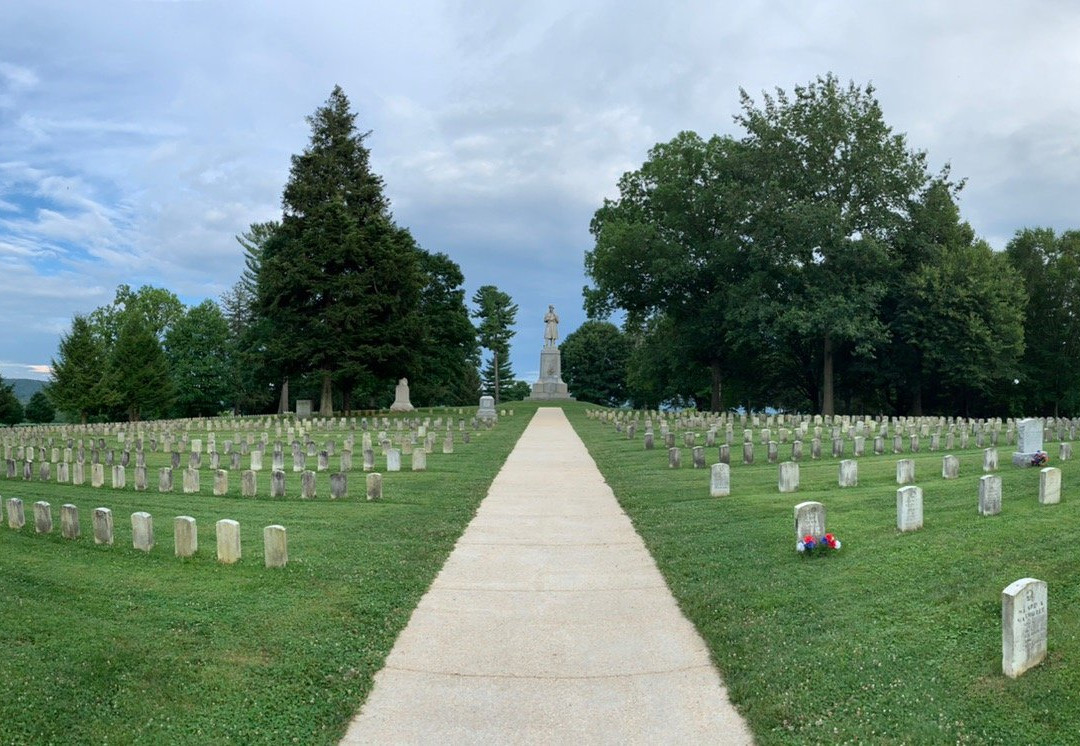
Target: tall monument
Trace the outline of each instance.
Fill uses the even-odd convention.
[[[537,400],[572,399],[568,392],[567,384],[561,380],[561,354],[557,344],[559,319],[552,305],[549,305],[548,310],[544,317],[544,344],[541,351],[540,370],[539,380],[533,384],[530,400]]]

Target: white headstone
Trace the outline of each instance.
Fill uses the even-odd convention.
[[[943,456],[942,475],[943,479],[957,479],[959,476],[959,461],[957,457],[952,455],[947,455]]]
[[[853,459],[848,459],[840,461],[839,474],[839,487],[853,487],[858,485],[858,462]]]
[[[805,501],[794,506],[794,512],[795,536],[797,541],[809,535],[818,540],[826,534],[826,512],[822,503],[813,501]]]
[[[287,532],[283,526],[274,524],[264,528],[264,560],[266,568],[276,568],[285,567],[288,561],[287,544]]]
[[[224,564],[233,564],[241,559],[240,523],[231,519],[220,519],[216,524],[217,555],[218,561]]]
[[[980,515],[987,516],[1000,514],[1001,509],[1002,495],[1002,488],[1001,477],[997,475],[985,475],[980,477],[979,488],[979,498],[978,511]]]
[[[1002,592],[1002,670],[1007,677],[1016,678],[1045,659],[1047,647],[1047,624],[1048,618],[1046,582],[1032,578],[1023,578],[1008,585]]]
[[[154,538],[152,517],[150,513],[141,511],[131,514],[133,545],[135,549],[146,552],[150,552],[154,545]]]
[[[730,465],[722,462],[711,466],[710,492],[710,496],[715,497],[730,496]]]
[[[1061,496],[1061,469],[1053,467],[1046,467],[1040,470],[1039,501],[1040,504],[1056,504],[1060,502]]]
[[[779,467],[778,490],[782,493],[788,493],[797,491],[799,486],[799,477],[800,475],[798,463],[789,461],[781,463]]]
[[[897,460],[896,475],[896,482],[900,485],[907,485],[915,482],[915,468],[914,461],[910,459]]]
[[[899,531],[904,532],[920,529],[923,525],[923,495],[922,488],[910,484],[897,490],[897,527]]]

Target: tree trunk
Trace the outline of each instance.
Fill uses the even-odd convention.
[[[493,350],[494,372],[494,403],[497,407],[500,401],[499,390],[499,356],[497,350]]]
[[[919,417],[923,416],[921,381],[916,381],[912,390],[912,415]]]
[[[823,347],[822,404],[822,415],[834,415],[833,368],[833,353],[831,335],[826,333],[824,338]]]
[[[333,404],[331,378],[331,372],[325,369],[322,373],[322,389],[320,401],[320,416],[325,417],[333,417]]]
[[[282,383],[278,409],[278,415],[285,415],[289,410],[289,380],[288,376],[285,376]]]
[[[710,366],[711,374],[711,411],[717,413],[722,412],[722,376],[719,361],[713,361]]]

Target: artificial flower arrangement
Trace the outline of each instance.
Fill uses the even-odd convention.
[[[1048,462],[1048,454],[1044,451],[1037,451],[1032,457],[1031,465],[1036,467],[1045,466]]]
[[[812,556],[816,554],[823,554],[831,550],[835,551],[841,549],[841,543],[832,533],[826,533],[823,537],[817,538],[809,534],[797,541],[796,550],[806,556]]]

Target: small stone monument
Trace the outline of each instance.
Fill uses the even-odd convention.
[[[312,416],[313,406],[313,401],[309,399],[296,399],[296,416],[299,418],[309,418]]]
[[[1028,418],[1017,422],[1017,451],[1012,454],[1012,464],[1019,467],[1029,467],[1033,465],[1033,458],[1043,450],[1043,425],[1038,419]]]
[[[567,384],[561,380],[561,354],[557,344],[559,318],[550,304],[544,318],[544,344],[541,353],[539,380],[533,384],[532,392],[528,400],[573,400],[568,391]]]
[[[483,420],[492,420],[497,419],[497,413],[495,409],[494,400],[493,396],[481,396],[479,403],[479,407],[477,411],[477,418]]]
[[[390,412],[409,412],[415,410],[410,401],[408,382],[407,378],[400,378],[396,386],[394,403],[390,406]]]
[[[1031,578],[1022,578],[1008,585],[1002,592],[1002,668],[1005,675],[1011,678],[1016,678],[1045,659],[1047,648],[1047,582]]]

